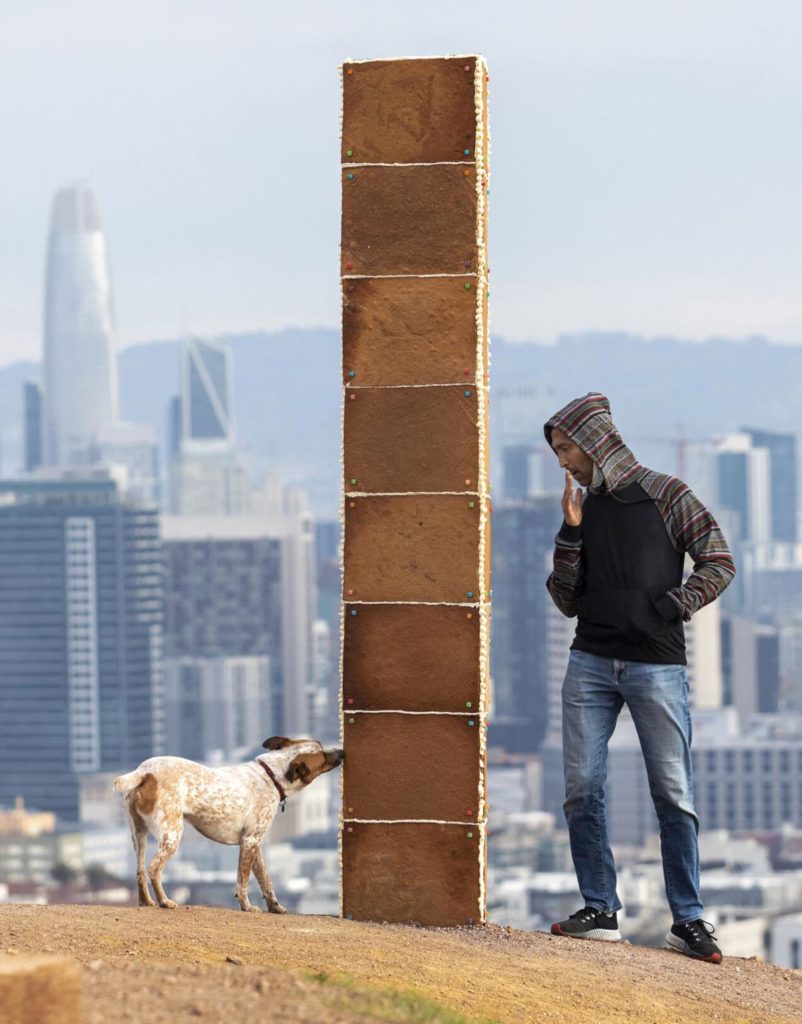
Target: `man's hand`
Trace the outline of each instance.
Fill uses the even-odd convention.
[[[565,522],[570,526],[580,526],[582,519],[582,503],[583,493],[580,488],[574,488],[572,478],[570,472],[566,471],[566,481],[565,488],[562,499],[562,508],[564,515]]]

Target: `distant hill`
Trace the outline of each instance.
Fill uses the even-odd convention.
[[[555,344],[491,342],[491,455],[497,488],[502,438],[517,433],[539,439],[542,420],[571,398],[591,390],[601,390],[611,398],[615,420],[643,462],[670,471],[675,469],[670,441],[681,427],[688,438],[705,438],[746,425],[802,433],[802,345],[778,345],[764,340],[691,342],[668,338],[650,339],[618,333],[591,333],[563,337]],[[223,337],[233,353],[236,432],[256,474],[270,467],[307,487],[313,509],[320,515],[336,516],[340,475],[340,335],[336,329],[289,329],[278,332]],[[178,388],[178,341],[166,340],[130,347],[120,357],[121,406],[125,419],[153,423],[164,436],[168,401]],[[5,474],[16,471],[21,461],[21,397],[23,381],[39,376],[36,363],[17,363],[0,370],[0,430]]]

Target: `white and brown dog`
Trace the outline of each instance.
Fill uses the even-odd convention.
[[[165,895],[161,880],[162,870],[180,845],[185,819],[206,837],[220,843],[240,846],[235,897],[244,911],[260,911],[248,902],[248,879],[253,869],[269,912],[285,913],[275,894],[264,861],[261,845],[280,805],[282,810],[287,796],[303,789],[320,775],[340,765],[345,757],[342,749],[325,750],[316,740],[271,737],[262,744],[268,752],[247,763],[229,767],[211,768],[181,757],[158,756],[145,760],[136,769],[114,780],[114,788],[124,794],[137,861],[137,880],[140,906],[154,906],[146,881],[149,875],[159,906],[169,909],[177,905]],[[158,840],[158,849],[145,875],[145,850],[149,831]]]

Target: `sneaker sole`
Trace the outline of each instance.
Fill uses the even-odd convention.
[[[674,934],[670,932],[666,934],[664,942],[666,948],[670,950],[704,962],[719,963],[722,961],[722,953],[714,953],[708,957],[702,956],[693,952],[686,942]]]
[[[590,939],[606,941],[622,941],[622,937],[619,930],[602,929],[593,929],[581,934],[570,933],[562,930],[558,924],[551,925],[551,933],[559,936],[580,939]]]

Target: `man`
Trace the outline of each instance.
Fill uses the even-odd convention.
[[[644,468],[625,445],[612,421],[607,397],[593,392],[570,403],[544,424],[545,435],[567,475],[563,500],[564,521],[556,538],[553,568],[546,585],[558,608],[568,617],[579,617],[563,688],[563,749],[566,797],[564,805],[573,861],[585,907],[551,927],[552,934],[620,941],[616,912],[623,908],[616,891],[616,872],[607,831],[604,790],[607,771],[607,746],[623,704],[628,706],[638,734],[659,824],[665,888],[674,923],[664,939],[669,947],[692,957],[716,963],[723,959],[711,926],[701,918],[697,818],[693,803],[690,718],[683,623],[723,591],[736,572],[726,541],[712,515],[681,480]],[[693,571],[683,584],[683,568],[686,552],[693,558]],[[571,479],[587,489],[584,500]]]

